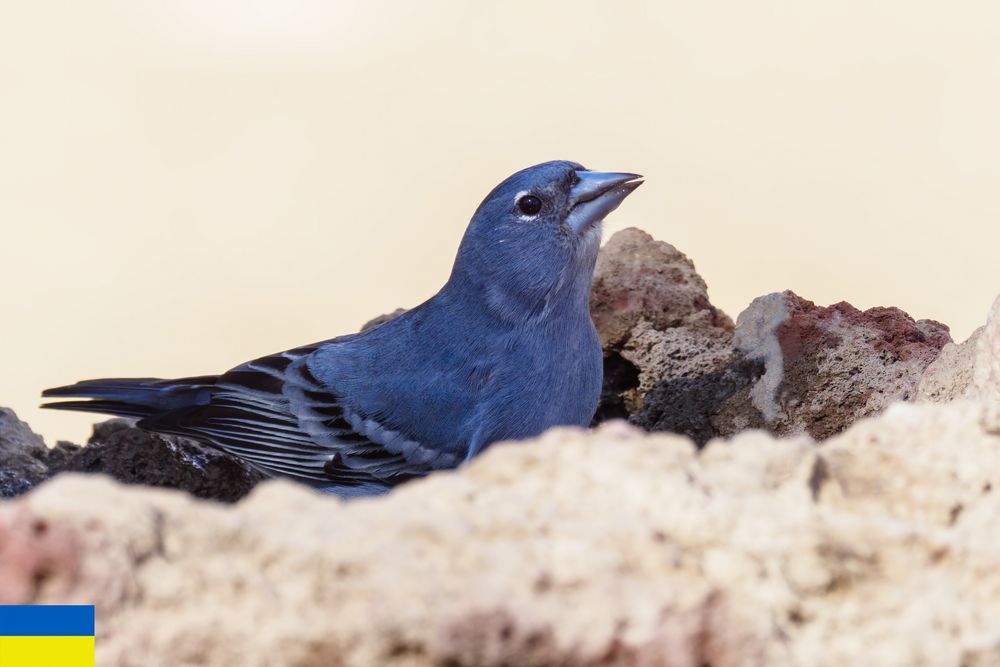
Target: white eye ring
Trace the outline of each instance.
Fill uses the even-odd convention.
[[[520,218],[526,220],[534,219],[540,212],[542,207],[542,200],[530,191],[520,191],[514,198],[514,207],[518,210]],[[533,212],[525,211],[522,207],[522,200],[530,197],[538,202],[538,209]]]

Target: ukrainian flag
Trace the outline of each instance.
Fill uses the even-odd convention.
[[[0,606],[0,667],[94,667],[95,619],[93,605],[42,605]]]

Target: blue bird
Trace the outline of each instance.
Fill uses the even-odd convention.
[[[600,243],[602,220],[642,183],[638,174],[592,172],[573,162],[552,161],[517,172],[493,189],[480,205],[467,228],[447,283],[431,299],[374,328],[253,360],[220,375],[170,379],[139,378],[90,380],[44,391],[42,396],[83,398],[46,404],[42,407],[97,412],[136,418],[142,429],[188,437],[238,456],[266,473],[289,477],[343,497],[382,493],[407,480],[464,463],[496,441],[531,437],[557,425],[587,426],[595,413],[602,385],[602,350],[589,311],[588,298]]]

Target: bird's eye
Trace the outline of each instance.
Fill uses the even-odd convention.
[[[517,206],[521,212],[527,215],[535,215],[542,209],[542,202],[540,198],[530,194],[522,197],[517,201]]]

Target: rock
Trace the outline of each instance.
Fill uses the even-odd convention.
[[[188,439],[151,433],[135,427],[128,420],[114,419],[96,425],[87,446],[63,454],[59,463],[53,466],[52,474],[63,472],[81,472],[106,474],[123,483],[184,490],[197,497],[225,502],[233,502],[245,496],[255,485],[267,477],[240,459],[223,452]]]
[[[77,454],[82,449],[81,446],[67,441],[58,441],[56,445],[48,450],[46,457],[46,463],[50,469],[56,468],[65,464],[69,459]]]
[[[974,382],[980,396],[984,399],[1000,403],[1000,296],[998,296],[991,308],[985,328],[977,343],[974,377]]]
[[[946,344],[937,358],[926,368],[919,381],[915,398],[923,401],[946,402],[963,398],[969,398],[977,394],[974,383],[974,372],[978,343],[985,327],[980,327],[962,344],[950,343]]]
[[[777,434],[806,433],[819,441],[839,433],[859,419],[880,412],[893,402],[915,398],[921,376],[950,340],[947,327],[931,320],[914,320],[898,308],[877,308],[861,311],[844,302],[821,308],[789,291],[758,297],[738,319],[735,339],[738,354],[763,365],[763,372],[744,389],[734,392],[716,412],[711,422],[719,435],[731,435],[747,428],[765,428]]]
[[[19,419],[13,411],[8,408],[0,408],[0,497],[10,497],[27,491],[46,477],[48,450],[42,438],[33,432],[27,424]]]
[[[991,664],[1000,642],[1000,545],[994,535],[1000,515],[1000,407],[960,400],[950,404],[900,404],[817,447],[806,436],[777,439],[760,431],[711,442],[699,453],[685,437],[642,432],[614,422],[591,432],[555,429],[533,443],[496,445],[464,468],[404,485],[386,497],[345,502],[281,481],[266,482],[235,506],[201,502],[184,494],[119,485],[103,477],[65,475],[14,501],[0,504],[0,603],[95,603],[98,611],[97,663],[109,667],[132,665],[461,667],[514,665],[715,667],[765,665],[907,667]]]
[[[380,315],[368,321],[361,327],[360,331],[365,331],[371,328],[378,326],[395,318],[406,311],[408,309],[398,308],[391,312]]]
[[[9,409],[0,408],[0,497],[11,497],[25,492],[60,472],[81,472],[105,474],[127,484],[138,484],[184,490],[198,497],[232,503],[241,498],[266,477],[238,458],[187,439],[150,433],[135,427],[127,420],[117,419],[95,425],[93,434],[85,447],[61,441],[52,449]]]
[[[602,249],[597,261],[590,303],[591,311],[605,354],[605,384],[596,421],[632,417],[641,411],[648,393],[663,379],[696,382],[721,370],[732,353],[733,322],[709,301],[705,282],[697,273],[691,260],[671,245],[656,240],[641,230],[630,228],[614,234]],[[656,419],[642,418],[638,423],[649,428]],[[660,428],[668,428],[664,417],[658,412]],[[670,426],[685,432],[680,425],[671,422]]]
[[[618,417],[651,431],[668,431],[685,435],[702,445],[715,436],[730,436],[749,428],[762,428],[778,434],[806,433],[820,440],[841,432],[859,418],[876,414],[892,402],[916,397],[923,373],[950,340],[946,326],[929,320],[915,321],[897,308],[874,308],[863,312],[844,302],[823,309],[789,291],[758,297],[740,317],[736,326],[709,301],[705,283],[684,254],[638,230],[629,228],[611,237],[599,256],[590,306],[605,352],[605,382],[595,423]],[[955,351],[969,356],[974,353],[970,347]],[[966,381],[971,383],[972,370],[965,370]]]
[[[927,401],[944,402],[962,398],[980,397],[996,401],[1000,399],[1000,296],[998,296],[991,309],[985,326],[979,328],[963,343],[946,345],[937,359],[925,370],[918,387],[918,399]]]
[[[668,243],[654,240],[650,235],[636,228],[628,228],[613,235],[602,248],[597,261],[591,296],[591,312],[604,348],[621,348],[630,337],[635,326],[645,319],[655,330],[663,330],[686,326],[716,328],[732,331],[732,321],[708,301],[706,283],[697,273],[691,260]]]
[[[730,351],[729,356],[718,367],[698,376],[664,377],[644,396],[641,409],[628,421],[648,431],[666,431],[690,437],[699,447],[721,434],[718,422],[720,413],[734,405],[748,403],[747,397],[755,379],[762,374],[762,366],[752,360],[746,359]],[[746,423],[746,428],[761,428],[765,425],[759,419]]]

